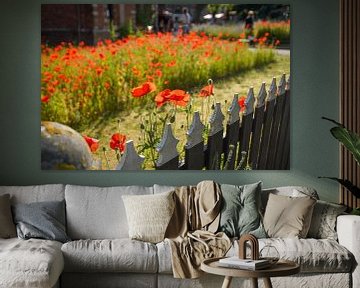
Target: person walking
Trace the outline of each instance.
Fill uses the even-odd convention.
[[[191,21],[191,17],[189,13],[187,8],[185,6],[183,9],[183,28],[182,26],[183,31],[183,35],[188,34],[189,34],[190,30]]]

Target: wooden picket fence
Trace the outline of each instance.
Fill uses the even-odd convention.
[[[278,87],[274,77],[267,93],[265,81],[261,87],[256,98],[254,94],[254,89],[250,88],[245,101],[245,109],[241,112],[238,103],[238,94],[235,94],[232,102],[228,110],[228,120],[224,128],[223,124],[225,117],[221,109],[220,103],[215,103],[215,108],[209,120],[209,130],[206,143],[203,134],[205,126],[201,121],[199,112],[194,112],[192,123],[187,133],[187,141],[184,148],[185,152],[185,158],[180,160],[177,145],[179,141],[173,134],[171,123],[165,126],[162,139],[157,148],[158,156],[156,170],[238,170],[242,169],[263,170],[282,170],[289,169],[290,141],[290,76],[286,81],[286,74],[281,77]],[[140,170],[145,156],[138,155],[132,140],[126,142],[126,149],[116,169],[121,170]]]

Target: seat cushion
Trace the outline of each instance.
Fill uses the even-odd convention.
[[[61,251],[61,243],[54,241],[36,239],[24,240],[16,238],[12,238],[10,239],[0,239],[0,287],[17,287],[21,288],[25,287],[29,288],[34,287],[50,287],[54,286],[63,270],[64,264],[64,260]]]
[[[125,209],[122,198],[123,195],[145,195],[153,194],[153,187],[135,186],[100,187],[88,186],[66,185],[65,192],[67,223],[67,232],[69,237],[74,240],[81,239],[112,239],[129,238],[128,227]]]
[[[156,246],[154,244],[123,238],[125,239],[111,239],[99,240],[81,240],[68,242],[63,245],[61,249],[63,253],[65,262],[65,272],[121,272],[144,273],[156,273],[158,267]]]
[[[265,239],[259,239],[259,251],[266,245],[275,247],[278,252],[281,259],[286,259],[298,263],[301,268],[301,273],[321,273],[334,272],[338,273],[343,272],[350,272],[355,262],[352,254],[343,246],[342,246],[336,241],[328,239],[315,239],[309,238],[305,239],[293,238],[269,238]],[[236,241],[233,246],[228,252],[227,256],[233,256],[238,254],[238,246]],[[268,255],[272,257],[276,255]]]
[[[349,251],[334,240],[326,239],[309,239],[287,238],[282,239],[278,238],[269,238],[265,239],[259,239],[259,247],[260,251],[265,245],[270,245],[275,247],[279,253],[281,259],[285,259],[293,261],[301,265],[301,273],[326,273],[330,272],[339,273],[341,272],[346,273],[350,272],[355,262],[353,256]],[[172,274],[171,255],[171,249],[167,241],[165,241],[157,244],[159,264],[159,274]],[[238,243],[236,240],[227,254],[227,256],[233,256],[238,255]],[[250,255],[250,251],[248,251],[248,258]]]

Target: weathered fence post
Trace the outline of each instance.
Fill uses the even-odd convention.
[[[220,169],[221,157],[223,150],[223,122],[225,118],[222,112],[220,103],[216,103],[214,111],[211,116],[209,121],[210,125],[210,129],[208,137],[206,152],[205,165],[208,170],[216,170]]]
[[[177,145],[179,140],[175,138],[172,131],[171,124],[167,123],[165,126],[163,136],[157,148],[159,156],[156,162],[156,170],[177,170],[179,167],[179,154],[177,150]]]
[[[132,171],[141,170],[141,166],[145,159],[145,157],[137,153],[134,146],[133,140],[130,140],[126,142],[125,151],[115,169],[116,170],[128,171]]]
[[[276,106],[273,123],[271,131],[269,153],[267,162],[266,169],[270,170],[271,169],[279,169],[279,167],[276,167],[275,163],[277,151],[279,151],[279,138],[281,125],[280,127],[284,111],[285,89],[286,81],[284,73],[279,81],[278,94],[276,101]]]
[[[247,97],[245,101],[245,108],[242,116],[239,134],[240,146],[238,153],[237,164],[238,165],[241,159],[241,152],[244,151],[248,152],[249,148],[251,132],[252,132],[253,117],[254,111],[254,106],[255,100],[253,87],[251,87],[248,92]],[[248,158],[248,153],[247,156]]]
[[[280,138],[279,142],[282,143],[282,148],[279,148],[279,150],[277,153],[277,162],[276,164],[279,169],[290,169],[289,157],[290,147],[290,78],[289,76],[285,89],[285,100],[283,117],[281,125]]]
[[[199,170],[203,169],[204,165],[204,143],[203,134],[205,126],[200,119],[200,115],[198,111],[196,111],[193,116],[193,119],[189,129],[187,132],[187,141],[185,145],[185,161],[183,169],[190,170]]]
[[[258,164],[257,169],[262,170],[266,168],[268,157],[271,132],[273,119],[275,107],[277,91],[276,78],[274,77],[270,86],[265,106],[265,111],[262,137],[260,144],[260,150]]]
[[[260,143],[263,125],[265,112],[265,100],[267,95],[265,82],[263,82],[259,91],[258,95],[256,99],[256,103],[254,120],[253,135],[252,133],[251,148],[249,158],[249,162],[253,170],[256,170],[258,166],[258,160],[260,148]]]
[[[238,101],[238,93],[235,93],[230,107],[228,110],[229,117],[228,122],[226,128],[226,135],[224,139],[224,164],[223,168],[227,170],[233,170],[235,167],[236,153],[238,145],[239,134],[240,120],[240,107]]]

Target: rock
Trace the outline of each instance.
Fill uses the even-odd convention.
[[[65,125],[55,122],[42,121],[41,124],[41,169],[46,170],[87,170],[96,169],[93,165],[93,156],[84,138],[77,132],[73,129]]]

